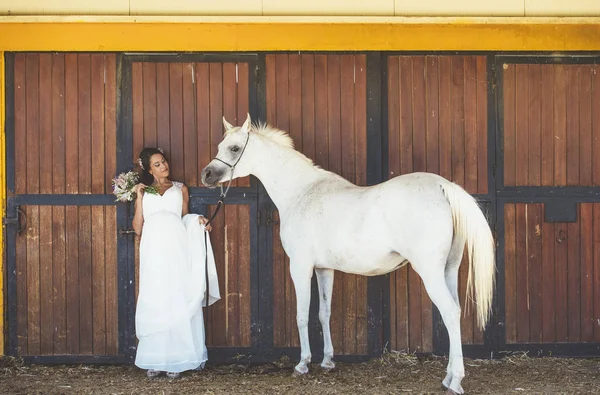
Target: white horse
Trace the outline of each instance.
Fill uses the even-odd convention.
[[[465,244],[470,258],[467,287],[469,297],[475,296],[479,327],[484,328],[490,315],[495,275],[494,242],[488,223],[473,197],[457,185],[437,175],[426,173],[415,173],[399,176],[375,186],[358,187],[340,176],[315,166],[311,160],[293,148],[293,142],[287,133],[267,125],[252,125],[249,115],[242,127],[234,127],[223,118],[226,131],[215,158],[202,171],[202,184],[211,187],[252,174],[262,182],[280,213],[280,234],[283,247],[290,259],[290,271],[297,297],[297,323],[301,347],[301,360],[294,370],[295,375],[307,373],[311,357],[308,330],[311,278],[314,270],[317,276],[320,301],[319,316],[324,336],[324,357],[321,365],[325,370],[334,368],[332,343],[329,326],[334,270],[368,276],[382,275],[402,267],[408,261],[421,278],[429,296],[440,312],[448,332],[450,344],[447,374],[443,382],[449,393],[464,393],[461,384],[464,372],[460,327],[461,309],[457,290],[458,274]]]

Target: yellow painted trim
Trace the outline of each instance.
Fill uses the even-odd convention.
[[[578,18],[470,18],[348,17],[92,17],[78,16],[64,17],[0,17],[0,51],[265,51],[288,50],[432,50],[583,51],[600,50],[600,17]]]
[[[0,184],[2,187],[0,193],[0,210],[3,219],[5,212],[6,190],[5,186],[6,184],[5,171],[6,167],[5,146],[5,108],[6,104],[5,97],[5,72],[4,53],[0,51]],[[3,257],[0,261],[0,334],[2,334],[2,341],[0,341],[0,355],[4,355],[4,339],[5,335],[4,328],[4,305],[5,299],[3,283],[4,266],[5,262],[4,251],[4,228],[0,225],[0,257]]]

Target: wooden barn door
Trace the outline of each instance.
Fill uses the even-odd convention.
[[[359,185],[366,185],[367,163],[367,82],[366,55],[346,55],[306,54],[298,55],[279,54],[266,56],[266,121],[289,132],[295,143],[295,147],[324,169],[330,170]],[[368,338],[367,277],[336,272],[332,299],[331,329],[335,355],[369,355]],[[289,272],[289,259],[281,246],[277,212],[273,205],[271,212],[272,230],[270,240],[272,244],[272,261],[273,347],[280,350],[299,347],[299,341],[296,320],[296,303],[295,290]],[[310,323],[312,356],[322,355],[322,337],[317,315],[318,295],[315,279],[312,289]]]
[[[499,327],[503,350],[520,349],[543,350],[566,354],[598,354],[600,350],[600,101],[600,67],[587,59],[568,58],[569,64],[553,64],[562,61],[537,58],[500,58],[497,63],[500,86],[501,146],[498,155],[504,161],[499,173],[499,224],[502,228],[499,289],[502,323]]]
[[[387,61],[388,137],[388,178],[412,172],[423,171],[436,173],[460,185],[480,200],[489,217],[490,208],[494,191],[489,186],[490,179],[488,162],[487,65],[485,56],[389,56]],[[432,312],[432,304],[418,275],[408,265],[390,274],[390,349],[399,351],[448,353],[447,344],[444,344],[445,330],[439,316]],[[464,260],[459,273],[459,292],[461,304],[465,313],[461,318],[461,330],[463,345],[480,345],[484,343],[484,333],[477,328],[473,307],[467,311],[464,307],[464,300],[468,264]]]
[[[7,56],[7,104],[7,174],[8,204],[6,216],[7,236],[9,354],[34,357],[39,361],[52,360],[53,355],[63,359],[66,354],[72,357],[94,356],[95,360],[114,359],[122,352],[119,334],[118,311],[117,212],[111,192],[111,180],[116,170],[116,56],[108,54],[54,54],[20,53]]]
[[[139,154],[144,147],[162,147],[171,163],[172,179],[184,182],[190,190],[190,211],[210,217],[219,197],[219,191],[204,188],[200,179],[201,170],[216,156],[217,146],[222,139],[223,129],[222,116],[235,125],[242,124],[249,112],[256,118],[254,105],[256,101],[254,80],[256,61],[253,57],[246,59],[233,58],[217,61],[198,56],[188,62],[177,58],[151,58],[138,60],[134,57],[127,67],[131,67],[132,137],[131,164],[135,166]],[[256,322],[258,314],[257,204],[258,200],[258,182],[247,177],[233,182],[225,204],[212,224],[211,241],[214,251],[219,281],[221,300],[204,310],[210,361],[219,361],[249,352],[256,352],[258,334]],[[136,290],[139,264],[138,247],[139,240],[136,236],[135,260]]]

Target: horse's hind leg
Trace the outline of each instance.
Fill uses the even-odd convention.
[[[318,284],[320,304],[319,309],[319,318],[323,330],[324,348],[324,355],[321,367],[325,369],[332,369],[336,367],[332,360],[334,351],[331,338],[330,327],[331,305],[331,301],[334,277],[334,270],[328,269],[315,269]]]
[[[459,270],[463,255],[464,250],[465,240],[455,236],[447,260],[445,268],[445,282],[454,299],[456,304],[460,306],[458,291],[458,280]]]
[[[449,356],[448,373],[443,383],[449,390],[455,393],[460,394],[464,393],[461,382],[464,377],[464,369],[460,329],[460,306],[456,303],[454,298],[447,286],[445,276],[441,271],[430,270],[420,274],[428,294],[433,302],[439,310],[448,332],[450,345]]]
[[[296,294],[297,304],[297,324],[301,349],[301,358],[299,363],[295,368],[293,375],[299,375],[308,373],[308,365],[311,361],[311,353],[308,332],[308,323],[310,302],[311,282],[312,274],[313,270],[312,266],[308,265],[295,261],[290,261],[290,273],[293,281]]]
[[[458,291],[458,279],[460,266],[462,259],[464,250],[465,240],[455,236],[448,256],[444,274],[445,276],[445,283],[453,298],[457,306],[460,306]],[[447,369],[447,374],[443,381],[443,385],[448,389],[452,380],[452,359],[450,359]]]

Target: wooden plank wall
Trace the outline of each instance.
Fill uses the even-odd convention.
[[[388,97],[389,177],[417,171],[426,171],[436,173],[463,186],[471,194],[484,194],[488,192],[487,108],[487,81],[485,57],[465,56],[389,56],[388,61]],[[424,352],[432,351],[432,305],[419,277],[408,265],[390,275],[391,349]],[[467,312],[463,305],[466,314],[462,321],[462,339],[465,344],[479,344],[483,342],[482,332],[477,329],[472,308]],[[467,266],[465,260],[461,266],[459,284],[461,301],[463,301],[466,286]]]
[[[116,171],[116,55],[90,54],[31,54],[15,54],[15,194],[93,194],[112,193],[111,180]]]
[[[556,223],[544,222],[544,203],[512,203],[505,205],[505,291],[506,343],[600,342],[600,328],[597,323],[600,316],[600,203],[582,203],[578,205],[577,223]]]
[[[266,57],[267,94],[267,122],[290,133],[297,149],[313,160],[317,165],[334,172],[359,185],[366,185],[366,55],[314,55],[310,54],[296,55],[279,54]],[[336,273],[332,301],[331,331],[335,354],[367,354],[367,277]],[[289,272],[289,262],[280,243],[278,226],[274,225],[273,250],[274,343],[275,347],[287,347],[298,346],[295,293]]]
[[[17,301],[18,355],[60,355],[71,354],[118,355],[118,320],[116,206],[26,206],[25,211],[27,218],[27,230],[17,237]]]
[[[17,282],[17,331],[19,355],[93,354],[98,355],[116,355],[118,351],[116,225],[116,211],[114,206],[85,206],[44,205],[23,207],[27,223],[26,230],[17,237],[16,254]],[[114,55],[94,54],[15,54],[15,194],[102,194],[111,192],[110,179],[114,176],[116,165],[116,59]]]
[[[600,67],[596,65],[563,65],[505,64],[503,70],[504,164],[504,186],[600,186],[600,74]]]
[[[249,84],[248,63],[151,63],[145,62],[132,64],[133,100],[133,158],[137,158],[143,147],[163,147],[171,165],[172,179],[185,182],[188,187],[201,187],[200,172],[217,153],[217,147],[222,138],[223,128],[222,120],[223,114],[234,126],[243,123],[249,108]],[[214,220],[210,237],[214,251],[219,281],[221,300],[205,310],[207,346],[251,346],[250,331],[251,310],[250,289],[250,209],[248,205],[234,205],[228,204]],[[249,176],[233,182],[233,186],[250,186]],[[136,238],[136,273],[139,273],[139,239]],[[215,208],[209,207],[208,215]]]

